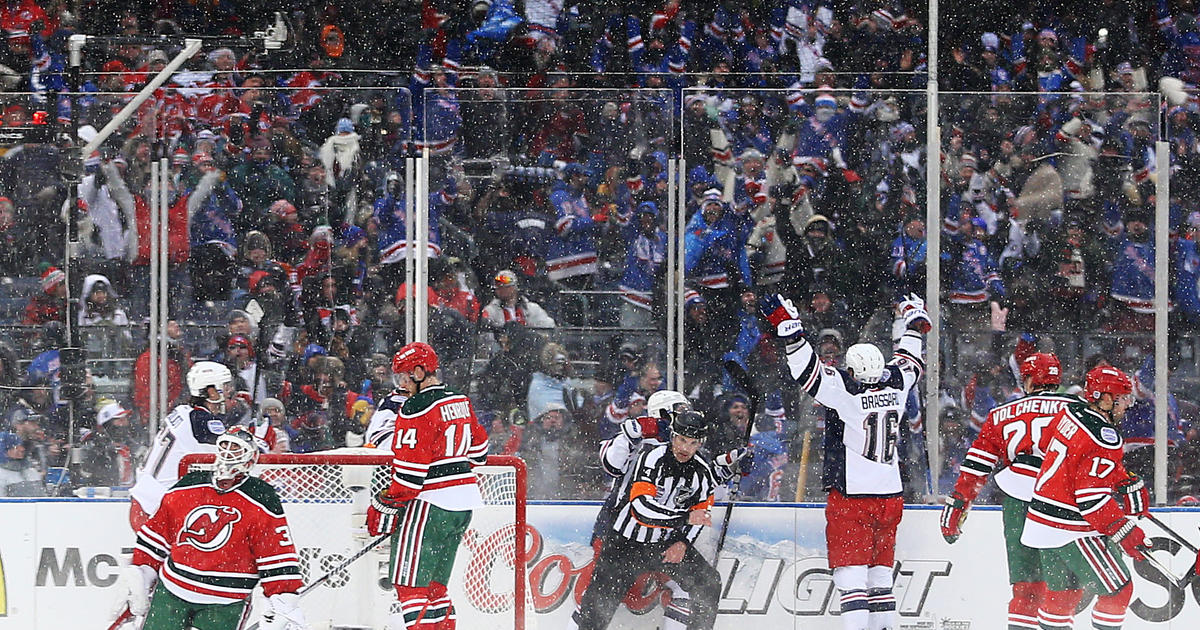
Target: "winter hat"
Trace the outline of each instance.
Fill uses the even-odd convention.
[[[281,199],[272,203],[270,207],[270,212],[275,215],[282,217],[293,215],[297,213],[295,206],[285,199]]]
[[[341,229],[338,240],[337,245],[343,247],[348,247],[353,245],[362,240],[367,238],[366,232],[361,228],[352,224],[344,224]]]
[[[116,401],[110,400],[101,407],[97,413],[96,421],[98,426],[103,426],[109,422],[118,418],[126,417],[130,414],[129,410],[125,409]]]
[[[66,280],[66,276],[64,272],[55,267],[51,266],[44,271],[41,276],[41,288],[45,293],[50,294],[56,286]]]
[[[323,346],[313,343],[309,343],[305,348],[303,356],[303,362],[307,363],[309,359],[315,356],[327,356],[327,351]]]
[[[336,133],[342,134],[343,133],[349,134],[355,131],[353,122],[348,118],[340,118],[336,124]]]
[[[978,169],[977,160],[972,154],[963,154],[960,158],[960,167],[969,167],[973,169]]]
[[[688,308],[706,304],[706,300],[700,293],[693,289],[689,289],[684,292],[683,296],[685,305]]]
[[[187,152],[184,148],[180,147],[173,152],[172,161],[172,165],[185,165],[189,162],[189,157]]]
[[[283,404],[278,398],[268,397],[262,402],[261,407],[264,411],[270,408],[276,408],[282,410],[286,409]]]
[[[823,107],[835,109],[837,108],[837,102],[833,95],[826,91],[820,91],[816,97],[814,103],[814,108],[819,108]]]
[[[723,204],[721,191],[712,187],[704,192],[701,201],[701,206],[711,203]]]

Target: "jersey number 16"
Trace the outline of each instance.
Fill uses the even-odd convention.
[[[882,417],[882,422],[879,412],[872,412],[866,416],[863,427],[866,437],[863,456],[872,461],[889,464],[895,459],[899,428],[899,413],[895,410],[887,410]]]

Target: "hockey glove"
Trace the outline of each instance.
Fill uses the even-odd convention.
[[[1116,486],[1116,497],[1121,505],[1124,513],[1130,516],[1140,516],[1149,513],[1149,495],[1144,483],[1137,475],[1130,474],[1130,478]]]
[[[907,296],[900,303],[898,307],[900,317],[904,320],[906,327],[910,329],[915,330],[923,334],[929,332],[932,327],[928,314],[925,309],[925,304],[923,299],[913,292]]]
[[[725,468],[729,470],[731,474],[739,473],[739,463],[751,450],[747,447],[739,447],[717,456],[714,461],[717,466]]]
[[[774,327],[777,337],[787,340],[794,338],[803,332],[803,327],[798,311],[790,299],[785,298],[779,294],[767,294],[762,297],[759,305],[762,316]]]
[[[266,609],[263,613],[262,622],[258,627],[263,630],[304,630],[308,628],[302,609],[298,607],[299,596],[295,593],[282,593],[268,596]]]
[[[149,608],[151,593],[157,580],[157,572],[151,567],[144,565],[132,565],[122,569],[117,580],[118,599],[115,603],[115,616],[120,616],[126,608],[134,617],[144,617],[147,613]]]
[[[970,502],[961,493],[957,491],[948,496],[941,515],[941,532],[947,543],[952,544],[961,536],[963,524],[970,508]]]
[[[636,418],[630,418],[622,423],[622,431],[627,438],[631,440],[639,440],[643,438],[655,438],[658,434],[658,427],[657,420],[648,416],[643,416]]]
[[[398,524],[400,514],[407,502],[397,500],[385,494],[386,491],[382,491],[372,497],[372,501],[367,513],[367,523],[368,533],[372,536],[379,536],[392,533]]]
[[[1117,543],[1128,556],[1135,560],[1145,560],[1144,550],[1148,545],[1143,531],[1132,519],[1120,519],[1107,526],[1102,533],[1106,534],[1112,541]]]

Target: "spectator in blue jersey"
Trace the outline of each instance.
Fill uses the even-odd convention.
[[[667,236],[660,226],[657,204],[647,201],[639,204],[633,219],[620,231],[626,247],[624,272],[619,287],[623,300],[620,321],[623,328],[628,329],[653,327],[654,321],[655,299],[660,296],[661,275],[666,258]]]
[[[697,287],[698,292],[705,297],[712,331],[724,337],[736,332],[736,315],[741,295],[749,290],[752,284],[744,237],[717,189],[708,189],[702,198],[700,210],[693,214],[685,229],[685,277]]]
[[[597,237],[601,231],[603,221],[596,221],[602,216],[594,215],[584,194],[591,174],[584,165],[572,162],[566,165],[562,172],[563,180],[556,182],[549,198],[557,218],[554,227],[554,235],[550,241],[546,264],[549,278],[575,289],[586,289],[592,286],[598,266]]]
[[[1150,230],[1151,216],[1149,209],[1142,207],[1132,207],[1124,213],[1124,231],[1112,239],[1113,254],[1112,258],[1111,307],[1112,318],[1108,326],[1109,330],[1125,332],[1153,330],[1153,319],[1155,242]]]
[[[951,238],[943,241],[942,261],[949,287],[947,297],[946,326],[951,333],[976,332],[990,330],[993,310],[1000,310],[1007,300],[1005,288],[1000,276],[996,259],[983,240],[987,235],[986,222],[976,217],[963,222]]]
[[[905,215],[900,235],[892,242],[890,258],[891,266],[890,284],[896,295],[906,295],[912,291],[922,295],[925,289],[926,255],[927,250],[925,225],[922,217],[916,211]]]

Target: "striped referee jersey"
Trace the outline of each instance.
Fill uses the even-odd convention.
[[[634,475],[627,495],[623,496],[612,529],[627,539],[645,543],[685,541],[693,543],[699,535],[703,526],[687,524],[690,511],[711,508],[716,484],[712,465],[704,454],[699,452],[686,462],[680,462],[673,454],[668,443],[643,452],[636,462]]]

